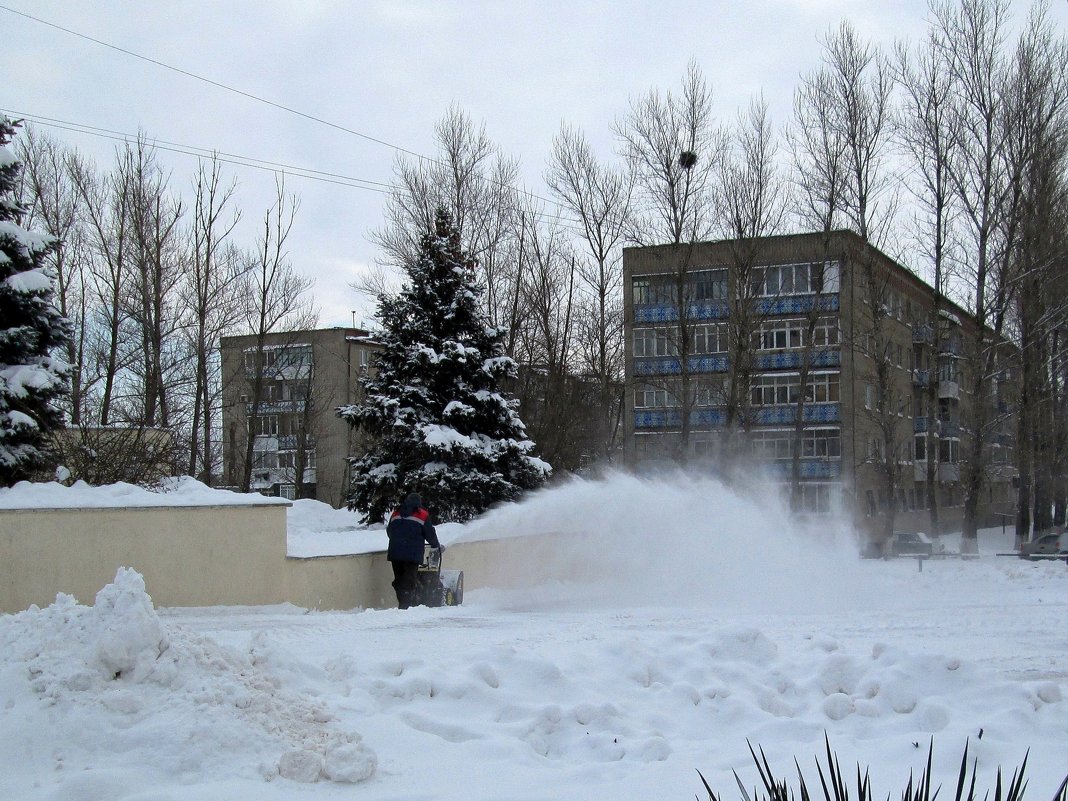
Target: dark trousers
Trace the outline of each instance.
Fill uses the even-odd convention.
[[[392,585],[396,592],[399,609],[406,609],[417,603],[417,573],[418,563],[394,561],[392,564],[395,578]]]

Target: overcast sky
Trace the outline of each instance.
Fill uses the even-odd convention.
[[[763,92],[779,125],[789,119],[794,86],[819,60],[819,37],[847,17],[864,37],[883,43],[923,35],[927,0],[775,0],[683,2],[555,2],[392,2],[144,0],[0,0],[0,109],[134,135],[140,128],[151,138],[382,183],[390,182],[396,147],[431,156],[434,126],[453,102],[466,111],[508,155],[520,157],[528,190],[546,196],[541,176],[554,135],[564,120],[582,129],[604,159],[615,158],[611,124],[635,97],[654,87],[676,89],[689,59],[695,58],[714,88],[718,117],[728,122],[752,95]],[[373,310],[347,286],[377,256],[367,234],[382,224],[383,193],[294,177],[287,182],[302,202],[289,245],[295,267],[314,278],[323,325],[360,323]],[[246,220],[238,234],[251,241],[254,224],[274,199],[272,173],[230,165]],[[365,135],[345,132],[65,32],[13,12],[20,12]],[[51,127],[49,132],[110,166],[116,141]],[[193,156],[162,152],[176,187],[187,189],[197,164]],[[1068,22],[1068,0],[1052,0],[1052,14],[1062,31]],[[1029,4],[1016,2],[1013,14],[1022,20]]]

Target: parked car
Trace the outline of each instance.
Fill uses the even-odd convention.
[[[1022,543],[1019,552],[1020,558],[1031,559],[1042,558],[1068,554],[1068,537],[1060,534],[1050,533],[1041,536],[1031,541]],[[1062,540],[1065,545],[1062,547]]]
[[[891,540],[891,554],[895,556],[907,556],[932,555],[934,551],[934,545],[931,539],[921,532],[902,532],[895,532]]]

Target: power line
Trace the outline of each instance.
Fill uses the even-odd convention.
[[[1,9],[71,35],[180,74],[209,84],[221,89],[302,117],[307,119],[421,159],[426,159],[422,155],[385,141],[268,99],[180,68],[124,48],[4,5],[0,4]]]
[[[158,150],[196,157],[200,159],[209,158],[225,163],[276,173],[280,171],[287,175],[325,183],[371,191],[386,195],[398,188],[392,184],[278,162],[159,139],[149,139],[150,144]],[[71,132],[94,136],[128,144],[135,143],[142,137],[110,129],[2,108],[0,112],[41,125]],[[563,227],[577,234],[582,233],[570,219],[537,211],[535,216],[560,222]]]
[[[436,160],[387,141],[374,137],[314,115],[223,83],[99,39],[2,4],[0,9],[68,34],[199,81],[323,125],[375,143],[426,162],[442,166],[447,166]],[[529,197],[551,205],[559,209],[565,210],[560,203],[540,196],[525,189],[517,190]],[[573,222],[567,217],[542,214],[548,218]],[[486,181],[495,182],[492,178],[483,177]]]
[[[153,147],[165,151],[194,156],[198,158],[215,158],[221,162],[274,172],[283,171],[287,174],[387,194],[392,188],[392,184],[273,161],[153,138],[149,140]],[[28,120],[36,124],[108,139],[128,144],[136,142],[139,137],[131,134],[94,126],[6,109],[0,109],[4,113]]]

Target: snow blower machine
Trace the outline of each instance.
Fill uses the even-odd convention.
[[[423,559],[417,570],[418,604],[433,607],[461,605],[463,598],[463,570],[442,570],[441,565],[441,551],[426,544]]]

